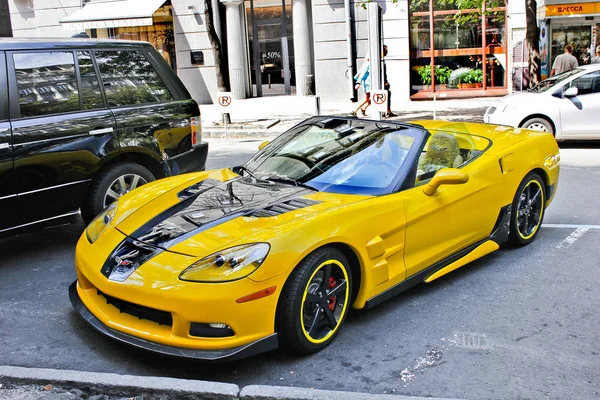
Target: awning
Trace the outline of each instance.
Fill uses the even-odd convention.
[[[165,0],[120,0],[118,1],[91,2],[84,5],[83,8],[66,18],[59,21],[65,30],[74,30],[83,31],[89,29],[140,26],[149,26],[153,24],[152,16],[155,11],[164,4]]]

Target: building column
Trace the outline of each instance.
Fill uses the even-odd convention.
[[[242,24],[240,6],[242,0],[221,0],[226,6],[227,49],[229,65],[229,70],[231,90],[234,99],[242,99],[246,97],[246,75],[244,71],[246,67],[244,60],[244,47],[243,40],[244,36],[241,28]]]
[[[293,29],[294,56],[295,60],[296,86],[296,92],[298,96],[307,96],[309,92],[306,83],[306,76],[312,74],[312,64],[310,48],[309,24],[308,19],[307,0],[293,0],[292,7]]]

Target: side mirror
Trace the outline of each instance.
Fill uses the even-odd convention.
[[[461,184],[466,183],[469,179],[469,175],[462,171],[458,169],[454,168],[447,168],[439,171],[436,174],[431,180],[424,188],[423,191],[426,195],[431,196],[434,194],[441,185],[456,184]]]
[[[269,141],[265,141],[261,143],[260,144],[258,147],[259,152],[261,150],[265,147],[270,143]]]
[[[564,97],[568,98],[577,96],[578,94],[578,88],[576,87],[571,87],[567,89],[566,90],[564,93]]]

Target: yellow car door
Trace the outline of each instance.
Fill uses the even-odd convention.
[[[459,155],[445,164],[427,165],[427,153],[433,152],[437,134],[433,134],[420,159],[415,186],[402,192],[407,221],[404,259],[407,270],[407,278],[477,242],[490,236],[503,206],[499,201],[504,187],[504,181],[497,158],[484,154],[487,147],[486,139],[478,138],[485,142],[465,144],[464,137],[457,141],[460,146]],[[464,175],[469,180],[465,183],[443,184],[431,195],[426,194],[425,189],[431,181],[431,175],[443,173],[445,168],[454,168],[448,171]],[[448,151],[453,145],[444,144],[436,150]],[[419,181],[419,176],[426,178]]]

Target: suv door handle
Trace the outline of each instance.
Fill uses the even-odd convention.
[[[113,128],[101,128],[103,129],[98,129],[89,131],[89,134],[92,135],[100,135],[108,133],[112,133],[114,131]]]

